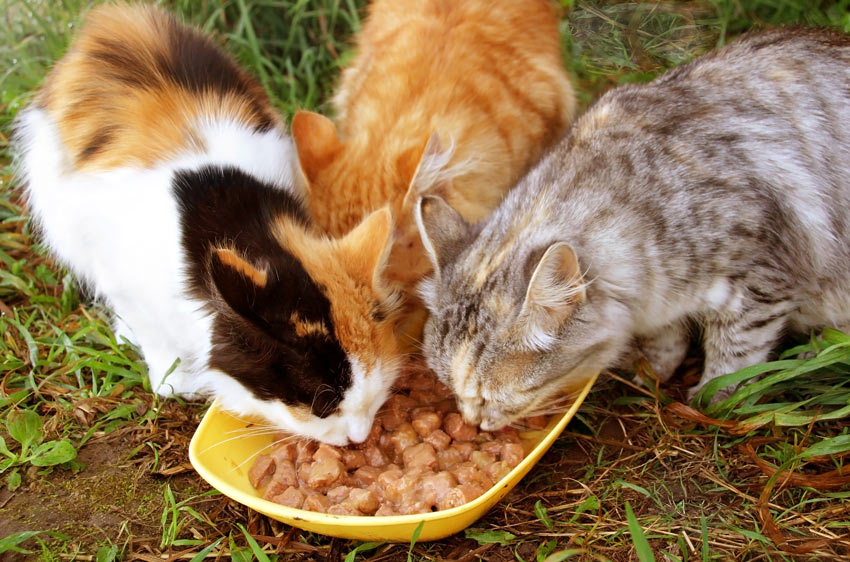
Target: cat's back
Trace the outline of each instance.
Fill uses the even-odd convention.
[[[637,244],[650,239],[669,264],[680,259],[683,271],[738,266],[744,271],[753,266],[749,259],[765,255],[788,271],[807,271],[831,279],[850,266],[850,251],[844,241],[850,239],[850,131],[843,124],[850,109],[850,38],[828,30],[781,29],[745,36],[727,46],[677,68],[648,84],[621,87],[607,93],[577,122],[565,140],[536,172],[534,182],[570,187],[548,195],[556,197],[565,217],[576,208],[575,199],[603,200],[612,213],[607,218],[587,212],[587,231],[611,228],[640,233],[642,237],[627,236]],[[696,274],[688,273],[682,280],[693,280]]]
[[[154,6],[140,5],[107,5],[95,9],[87,17],[80,34],[69,51],[51,72],[30,108],[49,115],[67,152],[68,164],[77,171],[103,170],[121,166],[149,167],[183,153],[207,151],[209,139],[205,126],[219,122],[237,123],[244,129],[260,133],[282,127],[261,87],[238,67],[235,62],[207,37],[177,21],[174,16]]]
[[[455,162],[474,162],[468,171],[473,178],[455,178],[456,185],[463,191],[465,181],[508,185],[538,156],[541,150],[561,136],[573,116],[575,102],[572,87],[563,66],[555,6],[547,0],[454,1],[448,0],[379,0],[373,3],[357,42],[358,52],[352,64],[344,71],[334,102],[342,138],[374,145],[387,138],[378,149],[402,151],[420,143],[436,130],[446,144],[455,143]]]

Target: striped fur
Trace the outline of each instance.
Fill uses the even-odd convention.
[[[350,230],[366,214],[389,203],[396,223],[395,239],[386,275],[410,287],[430,270],[411,214],[417,197],[430,191],[442,194],[470,221],[480,220],[496,206],[512,183],[566,130],[574,111],[574,92],[563,68],[555,7],[547,0],[374,0],[357,41],[357,55],[343,73],[334,102],[339,130],[329,121],[314,114],[300,113],[293,122],[293,132],[307,189],[309,211],[322,229],[335,236]]]
[[[425,330],[424,347],[428,363],[459,396],[466,419],[493,430],[546,404],[555,394],[581,385],[594,371],[623,364],[637,344],[663,380],[669,377],[687,352],[690,323],[701,325],[706,361],[699,387],[718,376],[767,359],[781,334],[850,321],[850,151],[850,37],[827,31],[788,29],[753,35],[671,71],[650,84],[621,87],[608,93],[577,122],[567,137],[522,179],[492,216],[475,228],[439,199],[425,198],[419,207],[419,224],[437,271],[421,288],[431,314]],[[571,247],[577,263],[545,277],[535,292],[563,296],[546,303],[543,315],[523,315],[538,268],[546,266],[547,248]]]

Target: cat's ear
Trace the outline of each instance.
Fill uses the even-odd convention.
[[[262,307],[263,295],[268,292],[270,283],[268,272],[264,269],[259,268],[249,262],[233,250],[226,248],[215,248],[212,253],[210,260],[210,275],[215,286],[225,303],[237,313],[249,319],[257,320],[261,318],[257,306]]]
[[[440,269],[455,259],[462,249],[465,243],[472,235],[472,226],[454,209],[442,197],[426,196],[420,199],[415,209],[415,219],[423,244],[435,270],[439,274]]]
[[[392,243],[393,220],[389,207],[386,206],[371,213],[356,227],[344,236],[339,242],[342,257],[347,263],[347,270],[369,286],[376,287],[380,285],[382,276],[388,259]]]
[[[564,242],[557,242],[548,247],[538,263],[530,279],[521,313],[527,324],[525,338],[527,344],[537,349],[548,349],[554,343],[559,329],[572,313],[576,306],[586,299],[585,288],[577,255],[571,246]]]
[[[438,135],[435,131],[424,144],[405,153],[400,156],[397,165],[401,176],[409,185],[403,201],[403,208],[412,208],[420,197],[427,195],[439,196],[445,198],[451,190],[452,186],[451,179],[446,176],[446,168],[451,157],[451,151],[445,151]]]
[[[296,113],[292,122],[291,131],[295,144],[301,171],[311,187],[321,171],[334,160],[342,147],[336,128],[331,120],[317,113],[301,110]]]

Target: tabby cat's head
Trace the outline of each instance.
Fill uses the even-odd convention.
[[[426,251],[433,262],[434,274],[420,284],[421,295],[430,312],[423,339],[426,362],[455,393],[463,418],[487,431],[498,429],[518,419],[550,410],[553,403],[578,390],[591,376],[609,363],[613,340],[619,341],[618,330],[605,331],[615,321],[616,307],[597,306],[582,273],[578,257],[568,242],[536,239],[533,224],[525,231],[507,235],[488,231],[489,220],[473,227],[440,198],[424,197],[417,207],[416,218]]]

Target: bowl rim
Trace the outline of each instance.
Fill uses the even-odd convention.
[[[546,428],[524,434],[540,433],[539,441],[528,451],[522,461],[478,498],[454,508],[416,514],[379,516],[369,515],[358,516],[329,514],[284,506],[238,489],[209,468],[200,457],[210,451],[216,444],[201,451],[199,435],[203,434],[207,420],[217,415],[226,415],[238,420],[249,421],[245,418],[223,409],[217,397],[205,414],[194,434],[189,446],[189,456],[192,466],[208,483],[223,494],[238,502],[264,514],[284,517],[293,521],[303,521],[318,524],[326,524],[341,528],[361,527],[368,522],[389,526],[408,525],[454,518],[480,507],[506,488],[512,489],[539,460],[557,439],[584,401],[600,373],[596,373],[590,377],[578,393],[571,405],[558,419],[555,415]],[[266,448],[258,450],[257,455],[261,454]]]

